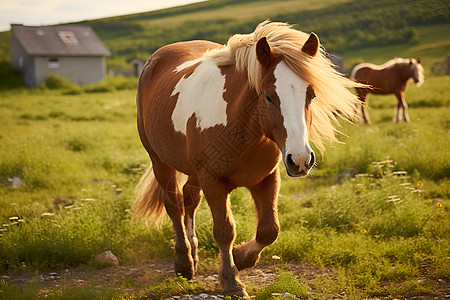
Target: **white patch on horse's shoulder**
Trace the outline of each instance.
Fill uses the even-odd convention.
[[[195,114],[197,120],[196,126],[203,130],[218,125],[222,125],[226,126],[227,122],[227,112],[226,114],[227,102],[222,98],[225,91],[225,77],[221,72],[220,68],[210,59],[204,59],[196,68],[188,78],[182,77],[175,87],[171,95],[173,96],[178,94],[178,99],[172,114],[172,119],[175,131],[186,134],[187,121]],[[194,60],[182,64],[175,69],[181,70],[202,60]]]
[[[176,67],[174,71],[175,72],[177,73],[183,70],[200,62],[205,58],[201,57],[196,59],[188,61],[187,61]]]

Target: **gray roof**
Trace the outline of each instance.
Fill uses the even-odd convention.
[[[90,26],[70,25],[44,26],[26,26],[13,24],[11,27],[12,36],[15,37],[29,55],[34,56],[109,56],[110,52],[95,33]]]

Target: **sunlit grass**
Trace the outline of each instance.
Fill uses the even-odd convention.
[[[303,295],[303,288],[308,287],[325,299],[343,293],[351,298],[386,296],[419,295],[433,289],[433,281],[416,282],[421,275],[417,267],[425,263],[431,267],[430,280],[450,276],[448,255],[450,228],[448,222],[442,222],[449,218],[449,197],[448,108],[449,100],[445,90],[448,77],[428,77],[425,86],[408,93],[412,123],[393,124],[393,98],[374,97],[369,100],[375,104],[370,112],[373,124],[369,126],[345,124],[341,130],[347,135],[340,138],[344,143],[329,148],[309,179],[289,179],[284,172],[279,204],[281,231],[277,241],[263,252],[262,262],[272,264],[305,263],[334,268],[334,277],[318,276],[310,283],[302,279],[292,283],[291,274],[282,273],[275,284],[255,292],[258,298],[268,292],[277,294],[280,287],[293,295]],[[91,94],[63,95],[60,90],[16,90],[1,93],[0,101],[2,124],[0,135],[0,271],[26,268],[36,271],[62,269],[70,266],[91,265],[93,257],[100,252],[111,249],[123,264],[134,264],[163,259],[172,259],[174,237],[171,224],[167,216],[161,228],[147,228],[143,222],[134,219],[130,209],[135,185],[149,162],[148,157],[140,144],[135,125],[135,92],[130,90]],[[212,234],[212,218],[205,200],[201,202],[196,219],[202,272],[214,270],[218,250]],[[256,228],[252,197],[246,189],[238,189],[231,194],[231,203],[237,225],[237,244],[253,236]],[[164,281],[153,283],[165,296],[178,294],[174,287],[185,284],[174,280],[166,290]],[[36,287],[22,290],[7,284],[1,287],[13,295],[37,294]],[[357,177],[338,180],[337,174],[352,167],[359,173]],[[8,185],[8,177],[19,177],[25,184],[15,187]],[[84,292],[61,288],[54,291],[62,296]],[[84,290],[88,295],[107,294],[113,291]],[[202,287],[189,282],[185,287],[200,291]],[[124,295],[116,292],[117,299]],[[431,98],[433,105],[426,103]]]

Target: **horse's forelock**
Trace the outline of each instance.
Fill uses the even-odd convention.
[[[416,59],[416,63],[414,64],[418,77],[416,82],[416,86],[420,87],[424,82],[425,78],[424,77],[424,69],[420,62],[419,63]]]

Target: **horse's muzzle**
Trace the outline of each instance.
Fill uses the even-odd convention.
[[[315,163],[315,157],[314,152],[311,151],[309,158],[302,161],[298,164],[294,162],[292,154],[286,153],[284,148],[283,147],[282,154],[283,160],[288,175],[292,177],[300,177],[308,175]]]

